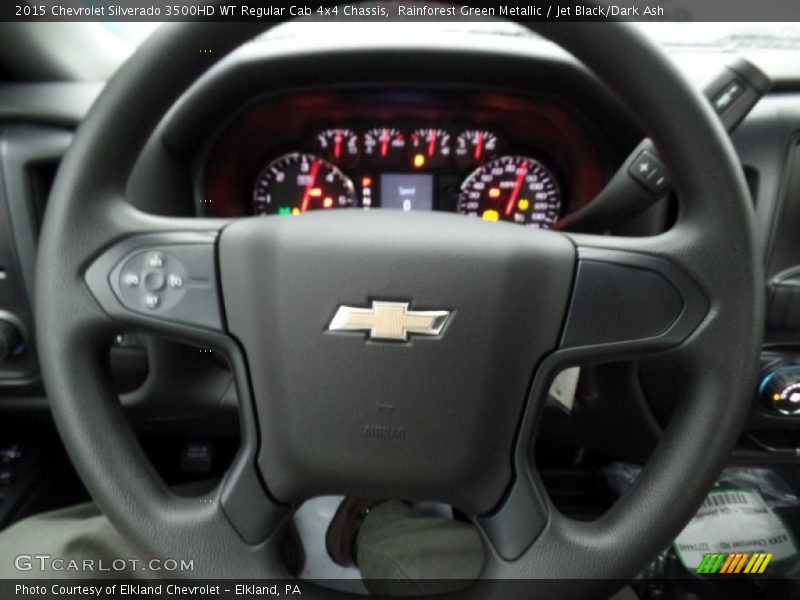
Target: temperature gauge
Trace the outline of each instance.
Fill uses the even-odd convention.
[[[405,149],[406,141],[404,135],[399,130],[392,128],[375,128],[366,132],[364,136],[364,154],[370,157],[375,163],[382,164],[397,164],[401,163],[405,155]]]
[[[455,151],[456,162],[461,166],[466,166],[483,163],[487,158],[491,158],[498,148],[498,137],[493,133],[486,130],[466,130],[457,136]]]
[[[318,152],[332,162],[346,166],[353,166],[357,161],[360,154],[359,139],[357,134],[350,129],[344,128],[337,128],[335,129],[327,129],[321,132],[317,135],[315,145]]]

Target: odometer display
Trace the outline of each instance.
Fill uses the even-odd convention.
[[[562,192],[554,174],[540,162],[535,159],[521,156],[504,156],[489,162],[476,170],[466,178],[462,185],[458,202],[458,212],[492,221],[504,220],[543,229],[552,229],[560,215],[562,204]]]
[[[294,153],[285,155],[271,162],[259,175],[254,188],[253,197],[253,205],[255,214],[278,214],[295,215],[311,210],[353,207],[355,203],[355,191],[351,180],[336,167],[323,159],[311,154]]]

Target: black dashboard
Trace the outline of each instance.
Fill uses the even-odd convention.
[[[590,203],[644,134],[609,91],[567,57],[517,39],[490,39],[478,50],[472,38],[422,49],[392,41],[332,49],[312,45],[298,50],[297,41],[287,37],[262,49],[256,44],[214,68],[179,101],[143,149],[126,194],[143,211],[172,216],[233,218],[343,208],[447,211],[547,228]],[[37,376],[36,350],[33,346],[32,286],[38,225],[57,164],[100,86],[92,84],[0,84],[0,307],[16,319],[27,343],[24,354],[0,365],[1,408],[47,404]],[[212,355],[151,338],[136,344],[128,332],[121,332],[112,352],[112,363],[128,374],[121,400],[143,426],[237,431],[236,400],[228,371]],[[781,285],[781,303],[797,288],[794,266],[800,264],[795,232],[798,221],[797,167],[800,102],[798,79],[787,79],[757,105],[732,138],[750,180],[769,276]],[[589,380],[590,393],[611,402],[586,402],[585,422],[607,422],[589,443],[608,452],[645,454],[657,440],[680,394],[659,363],[644,361],[640,366],[613,366]],[[768,330],[767,353],[800,363],[800,323],[779,321]],[[790,449],[800,445],[800,416],[775,415],[754,400],[751,430],[791,432]],[[619,229],[625,235],[655,235],[667,227],[677,205],[669,200]],[[704,68],[708,78],[717,67]]]

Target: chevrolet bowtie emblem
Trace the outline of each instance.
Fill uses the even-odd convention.
[[[441,332],[450,315],[450,311],[417,311],[409,310],[409,303],[373,301],[371,308],[364,308],[345,306],[340,306],[329,325],[329,331],[361,331],[368,332],[370,339],[407,341],[409,334],[415,334],[432,336],[437,335]]]

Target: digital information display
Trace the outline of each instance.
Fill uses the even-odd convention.
[[[428,211],[433,210],[433,174],[382,174],[380,178],[381,208],[395,209],[407,211],[417,210]]]

